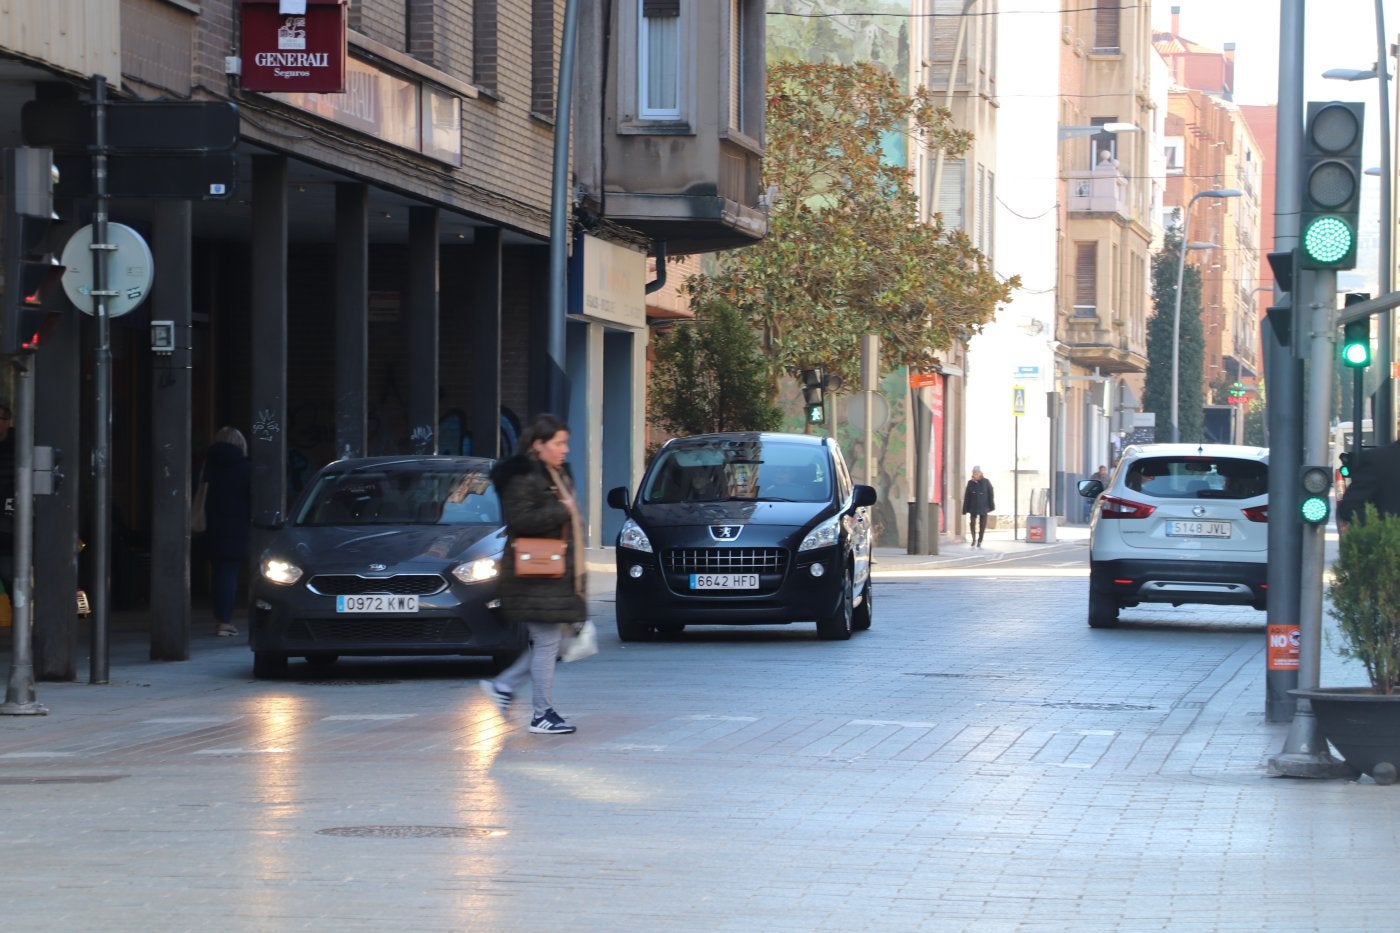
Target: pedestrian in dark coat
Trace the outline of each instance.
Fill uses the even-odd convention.
[[[203,534],[203,547],[211,566],[211,589],[216,634],[222,636],[238,635],[232,619],[242,569],[247,562],[250,543],[251,506],[251,471],[245,436],[236,428],[225,426],[218,431],[206,453],[201,480],[208,484],[204,504],[205,530]]]
[[[561,420],[550,414],[540,414],[522,431],[517,454],[499,463],[491,475],[502,506],[508,540],[499,585],[502,617],[508,622],[525,626],[529,634],[529,646],[515,662],[493,680],[483,680],[480,687],[504,713],[527,677],[532,681],[533,716],[528,730],[535,733],[562,734],[576,730],[553,709],[552,682],[564,626],[581,624],[586,618],[586,586],[582,528],[571,474],[567,465],[569,429]],[[517,577],[512,544],[519,537],[558,538],[567,542],[564,574],[561,578]]]
[[[1396,441],[1377,449],[1366,451],[1358,468],[1354,468],[1345,493],[1337,509],[1338,522],[1347,523],[1364,513],[1364,506],[1368,503],[1374,504],[1381,515],[1400,515],[1400,441]]]
[[[983,474],[979,466],[973,466],[971,478],[966,485],[961,512],[971,517],[970,525],[971,543],[973,547],[981,547],[985,532],[987,515],[995,509],[993,485]]]

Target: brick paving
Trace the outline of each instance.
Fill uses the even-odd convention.
[[[485,668],[466,660],[347,660],[321,675],[296,662],[287,681],[254,682],[246,646],[200,635],[189,663],[145,661],[145,636],[124,621],[112,635],[111,685],[40,683],[46,717],[0,717],[0,841],[7,855],[0,886],[5,928],[39,931],[266,930],[713,931],[1376,930],[1400,904],[1392,863],[1400,786],[1270,778],[1265,762],[1281,749],[1288,726],[1264,722],[1263,615],[1249,610],[1198,607],[1126,609],[1119,630],[1090,630],[1084,622],[1086,571],[1082,537],[1034,546],[993,531],[981,551],[945,542],[936,558],[880,553],[875,626],[845,643],[816,641],[811,626],[694,629],[675,639],[623,646],[611,634],[611,588],[601,554],[593,594],[604,648],[597,657],[560,668],[555,700],[581,730],[574,736],[530,736],[522,709],[503,720],[474,686]]]

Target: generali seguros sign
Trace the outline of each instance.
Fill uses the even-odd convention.
[[[347,40],[346,0],[242,0],[241,83],[244,90],[266,92],[296,92],[341,93],[345,91]]]

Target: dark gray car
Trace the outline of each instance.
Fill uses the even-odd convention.
[[[872,528],[869,508],[877,501],[874,488],[853,483],[838,446],[831,438],[777,433],[729,433],[672,439],[656,453],[633,501],[621,486],[609,492],[608,503],[628,515],[617,540],[616,628],[623,641],[650,638],[657,632],[677,632],[692,624],[747,625],[814,621],[820,638],[843,639],[872,623],[873,596],[870,574]]]

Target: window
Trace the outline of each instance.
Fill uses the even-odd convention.
[[[497,0],[476,0],[472,25],[473,34],[472,81],[478,88],[494,93],[498,87],[498,55]]]
[[[641,13],[639,35],[639,82],[640,96],[639,117],[651,120],[677,120],[681,118],[680,99],[681,21],[680,0],[638,0]]]
[[[937,194],[937,202],[934,206],[934,210],[942,215],[942,220],[945,228],[961,230],[965,225],[963,204],[965,197],[965,161],[961,159],[944,159],[940,184]],[[928,174],[931,186],[934,173],[935,160],[930,159]]]
[[[555,115],[554,70],[555,20],[553,0],[532,0],[531,53],[531,112],[551,118]]]
[[[1092,317],[1096,315],[1097,255],[1097,242],[1077,242],[1076,247],[1074,295],[1074,315]]]
[[[1094,21],[1094,51],[1118,52],[1120,48],[1120,34],[1121,0],[1097,0]]]

